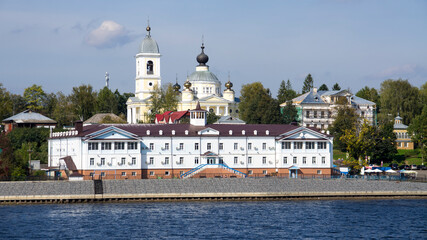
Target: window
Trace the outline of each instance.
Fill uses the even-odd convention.
[[[169,143],[165,143],[164,148],[164,150],[169,150]]]
[[[150,176],[154,176],[154,171],[150,171],[149,174]]]
[[[306,164],[306,157],[303,157],[303,162],[301,163]]]
[[[154,150],[154,143],[150,143],[149,145],[149,149],[152,150]]]
[[[88,150],[98,150],[98,143],[88,143]]]
[[[262,164],[266,164],[267,163],[266,158],[267,157],[262,157]]]
[[[211,150],[211,143],[207,143],[207,150]]]
[[[314,118],[317,118],[317,111],[314,111]]]
[[[310,112],[308,111],[306,111],[306,118],[310,118]]]
[[[199,157],[195,157],[194,159],[194,163],[197,164],[199,164]]]
[[[322,174],[322,170],[317,170],[317,174]]]
[[[248,150],[251,150],[252,148],[252,143],[248,143]]]
[[[282,142],[282,149],[291,149],[291,142]]]
[[[147,64],[147,74],[152,75],[153,73],[153,62],[152,61],[148,61]]]
[[[315,149],[315,143],[313,142],[306,142],[306,149]]]
[[[252,157],[248,157],[248,164],[252,164]]]
[[[223,157],[219,157],[219,164],[223,164]]]
[[[316,164],[316,157],[312,157],[312,164]]]
[[[266,143],[262,143],[262,149],[265,150],[266,150]]]
[[[326,142],[318,142],[317,144],[317,148],[320,149],[326,149]]]
[[[121,162],[120,165],[124,165],[125,163],[126,158],[125,160],[125,158],[121,158]]]
[[[90,177],[93,177],[95,173],[93,172],[91,172],[90,175]]]
[[[195,143],[194,148],[194,150],[199,150],[199,143]]]
[[[180,175],[184,174],[184,171],[180,171],[179,175],[180,173]]]
[[[166,164],[164,165],[169,164],[169,157],[165,157],[165,158],[164,164]]]
[[[297,164],[297,157],[293,157],[293,164]]]
[[[179,143],[179,150],[183,150],[184,148],[184,143]]]
[[[234,164],[238,164],[238,157],[234,157]]]
[[[253,170],[248,170],[248,175],[252,175],[253,174]]]
[[[101,143],[101,150],[111,150],[111,143],[109,142],[105,142]]]
[[[128,142],[127,144],[128,150],[133,150],[137,149],[137,144],[139,143],[135,142]]]
[[[184,160],[184,157],[180,157],[179,162],[179,164],[183,164]]]
[[[169,171],[165,171],[165,175],[168,176],[170,175]]]
[[[294,142],[294,149],[302,149],[303,143],[301,142]]]
[[[136,176],[136,172],[132,172],[132,176]]]
[[[131,164],[134,165],[136,164],[136,158],[134,157],[133,156]]]
[[[223,143],[219,143],[219,149],[222,150],[223,150]]]
[[[90,165],[93,166],[94,164],[94,158],[90,158]]]
[[[326,164],[326,158],[324,157],[322,157],[322,164]]]
[[[153,165],[154,163],[154,157],[150,157],[149,160],[149,165]]]
[[[123,150],[125,145],[124,142],[115,142],[114,145],[115,150]]]
[[[126,172],[121,172],[121,176],[126,176]]]
[[[105,172],[101,172],[101,177],[104,177],[105,176]]]
[[[263,170],[263,175],[267,175],[267,170]]]
[[[324,118],[324,111],[321,111],[321,116],[319,117]]]
[[[105,158],[101,158],[101,164],[102,166],[105,165]]]
[[[287,157],[283,157],[283,164],[287,164]]]
[[[234,150],[237,150],[238,148],[238,143],[234,143]]]

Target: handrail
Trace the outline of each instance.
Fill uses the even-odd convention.
[[[210,165],[208,166],[216,165],[221,167],[227,169],[231,170],[233,173],[242,175],[243,177],[247,177],[247,174],[246,174],[242,172],[227,166],[228,165],[222,164],[202,164],[180,175],[180,178],[183,178],[191,176],[193,174],[198,173],[196,172],[204,167]]]

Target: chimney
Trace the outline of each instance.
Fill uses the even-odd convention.
[[[75,131],[76,129],[79,135],[83,130],[83,121],[79,120],[77,121],[75,121],[74,123]]]
[[[313,93],[317,94],[315,93],[317,93],[317,88],[315,87],[313,87]]]

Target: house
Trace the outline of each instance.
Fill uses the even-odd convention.
[[[94,115],[85,121],[84,122],[83,124],[86,125],[93,124],[112,123],[125,123],[127,122],[115,114],[113,113],[99,113]]]
[[[322,177],[333,173],[332,152],[333,137],[323,133],[314,128],[299,126],[279,124],[206,124],[207,111],[201,108],[198,103],[196,109],[190,110],[190,124],[101,124],[84,126],[81,122],[76,124],[75,130],[52,133],[48,141],[49,145],[48,161],[50,167],[64,168],[63,158],[72,159],[75,168],[70,161],[66,164],[72,167],[73,173],[81,174],[84,179],[100,178],[107,179],[125,179],[211,177],[247,177],[276,175],[290,177],[305,175]]]
[[[15,128],[41,128],[39,127],[48,128],[55,128],[57,122],[41,114],[34,112],[30,110],[25,110],[25,111],[5,119],[1,122],[5,125],[5,132],[9,132],[13,130]]]
[[[398,115],[395,119],[394,125],[393,127],[393,131],[396,135],[396,141],[395,139],[397,149],[404,149],[413,150],[414,148],[414,144],[411,139],[411,137],[408,133],[407,130],[408,126],[402,123],[402,118]]]

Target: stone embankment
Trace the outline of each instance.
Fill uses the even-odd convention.
[[[299,198],[305,199],[310,198],[314,199],[384,197],[388,198],[397,197],[418,197],[427,198],[427,183],[411,182],[385,181],[350,180],[294,179],[270,178],[220,179],[170,179],[136,180],[70,181],[10,182],[0,182],[0,203],[56,203],[79,202],[136,201],[209,200],[273,200]]]

